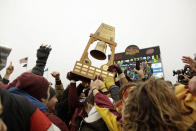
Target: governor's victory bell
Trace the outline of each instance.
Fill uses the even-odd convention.
[[[88,79],[94,79],[96,75],[97,76],[102,76],[100,77],[105,78],[108,76],[114,77],[114,74],[110,72],[107,71],[108,67],[113,64],[114,58],[115,48],[117,45],[117,43],[115,41],[115,28],[106,24],[102,23],[95,33],[94,34],[90,34],[90,38],[80,60],[81,61],[77,61],[72,72]],[[102,65],[99,67],[90,66],[92,65],[91,61],[88,56],[88,50],[91,44],[95,43],[96,41],[97,43],[95,49],[90,51],[91,56],[99,60],[105,60],[106,58],[106,52],[107,46],[108,44],[111,50],[111,56],[107,63]]]

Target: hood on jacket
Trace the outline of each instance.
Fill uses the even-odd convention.
[[[9,84],[13,87],[16,87],[24,91],[30,95],[34,97],[40,101],[41,101],[41,98],[47,98],[47,93],[49,85],[49,83],[43,76],[39,76],[34,74],[30,72],[26,72],[24,73],[23,73],[18,77],[11,83]]]

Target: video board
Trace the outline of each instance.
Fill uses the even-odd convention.
[[[152,47],[148,48],[140,49],[135,45],[131,45],[126,48],[125,52],[115,54],[114,61],[114,63],[119,65],[125,74],[131,78],[131,79],[136,80],[138,79],[138,75],[132,70],[136,67],[136,61],[139,61],[140,65],[144,72],[145,78],[148,78],[152,76],[156,78],[162,78],[164,77],[163,70],[162,62],[161,61],[160,50],[159,46]]]

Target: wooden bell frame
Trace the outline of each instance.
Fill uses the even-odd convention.
[[[77,61],[72,72],[81,76],[86,77],[84,78],[94,79],[96,75],[103,77],[101,78],[106,78],[108,76],[114,77],[114,74],[110,72],[107,71],[108,67],[113,64],[115,51],[115,47],[117,46],[117,43],[113,41],[107,39],[99,36],[100,35],[94,34],[90,34],[90,38],[84,51],[81,58],[80,57],[80,61]],[[112,52],[110,59],[109,58],[108,63],[103,65],[99,68],[90,65],[92,64],[91,61],[88,56],[88,52],[90,45],[97,41],[102,41],[109,45],[109,46],[111,50],[111,54]]]

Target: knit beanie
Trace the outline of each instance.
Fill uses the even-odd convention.
[[[39,76],[34,74],[30,72],[26,72],[20,75],[20,76],[16,78],[16,82],[15,86],[20,89],[24,91],[30,95],[34,97],[40,101],[41,101],[41,98],[47,98],[47,93],[49,85],[49,83],[43,76]]]

